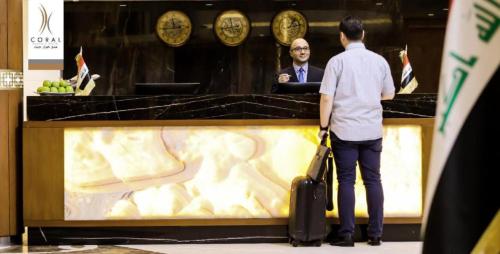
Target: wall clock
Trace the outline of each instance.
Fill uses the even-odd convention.
[[[286,10],[277,14],[273,19],[271,25],[273,34],[276,40],[281,44],[285,46],[289,46],[295,38],[303,38],[307,32],[308,26],[307,21],[304,15],[297,11],[291,10]]]
[[[156,26],[156,31],[161,40],[170,46],[175,47],[181,46],[186,43],[190,36],[192,29],[192,25],[190,20],[188,16],[182,12],[173,10],[165,12],[158,20]]]
[[[251,27],[249,19],[245,15],[239,11],[235,10],[229,10],[221,13],[216,19],[214,23],[214,31],[216,35],[222,43],[228,46],[237,46],[243,43],[248,36],[250,32],[250,27]]]

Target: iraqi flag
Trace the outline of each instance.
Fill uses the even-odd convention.
[[[500,79],[499,75],[500,53],[500,4],[498,0],[459,0],[451,3],[443,53],[430,167],[427,184],[423,225],[424,239],[423,253],[500,253],[500,127],[496,123],[500,115]]]
[[[75,95],[89,95],[95,86],[95,83],[89,72],[89,70],[84,60],[82,52],[82,48],[80,48],[80,52],[76,55],[75,59],[77,66],[78,71],[76,84],[76,88]]]
[[[400,57],[402,62],[403,68],[401,78],[401,87],[399,91],[398,90],[398,94],[409,94],[413,92],[418,86],[418,82],[414,76],[413,72],[408,56],[407,51],[407,47],[405,47],[405,50],[400,51]]]

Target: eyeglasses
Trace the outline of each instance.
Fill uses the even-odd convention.
[[[292,49],[292,51],[297,52],[299,52],[303,50],[304,51],[308,51],[310,50],[309,47],[296,47]]]

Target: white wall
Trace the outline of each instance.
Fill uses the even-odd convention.
[[[27,100],[26,96],[37,96],[36,91],[37,87],[42,85],[43,80],[58,80],[62,75],[60,70],[29,70],[28,67],[28,23],[27,6],[28,0],[23,0],[23,64],[23,71],[24,87],[23,91],[24,97],[23,109],[24,121],[27,121],[27,112],[26,108]]]

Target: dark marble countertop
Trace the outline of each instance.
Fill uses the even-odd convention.
[[[212,95],[169,95],[147,96],[90,96],[86,97],[74,96],[27,96],[27,113],[29,121],[121,120],[159,120],[182,119],[319,119],[319,94],[298,95],[258,94],[245,95],[241,94],[222,95],[214,94]],[[392,101],[382,101],[384,118],[431,118],[435,116],[436,94],[411,94],[407,95],[397,95]]]

